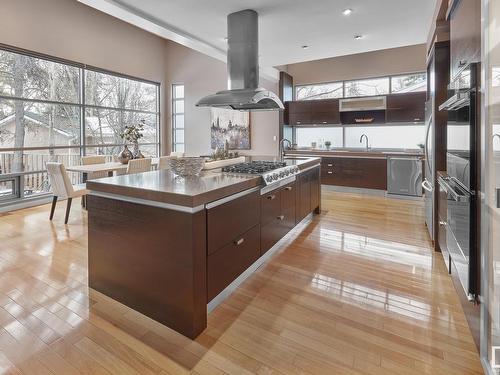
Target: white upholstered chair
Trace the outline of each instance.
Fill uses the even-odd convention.
[[[176,151],[178,152],[173,151],[175,152],[171,152],[170,155],[172,157],[183,157],[185,156],[184,152]]]
[[[114,174],[117,176],[120,175],[125,175],[126,173],[126,169],[123,169],[119,170],[115,170]],[[116,162],[120,162],[118,156],[114,155],[113,157],[113,161]]]
[[[106,156],[100,155],[97,155],[93,156],[83,156],[82,159],[82,164],[85,165],[100,164],[104,164],[106,161]],[[87,179],[94,179],[99,178],[108,177],[108,172],[104,171],[100,171],[102,172],[96,172],[90,173],[87,175]]]
[[[127,174],[139,173],[144,172],[151,171],[151,158],[142,158],[140,159],[133,159],[128,162],[127,170]]]
[[[158,160],[157,170],[165,170],[170,169],[170,167],[169,160],[173,157],[169,156],[160,156]]]
[[[65,224],[67,224],[71,207],[72,199],[78,197],[85,195],[88,193],[84,184],[73,186],[66,171],[66,169],[62,163],[48,162],[46,166],[53,195],[53,199],[49,219],[52,220],[58,199],[67,199],[67,203],[65,219]]]

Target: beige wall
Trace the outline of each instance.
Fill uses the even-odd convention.
[[[183,83],[185,87],[185,122],[186,152],[191,155],[209,154],[211,150],[210,143],[210,108],[196,108],[195,103],[204,96],[226,89],[227,79],[226,64],[218,60],[212,58],[173,42],[169,42],[166,60],[166,73],[168,86],[174,83]],[[241,153],[253,155],[274,155],[278,153],[278,142],[273,137],[278,137],[278,112],[252,112],[250,116],[251,128],[251,150]],[[260,85],[277,93],[278,85],[261,80]],[[167,107],[170,114],[171,93],[167,92],[168,102]]]
[[[165,61],[167,42],[163,39],[79,3],[75,0],[2,0],[0,6],[2,17],[0,25],[0,42],[9,45],[78,62],[161,83],[162,87],[161,98],[165,98]],[[162,116],[161,130],[164,136],[167,116]],[[160,110],[164,113],[164,99],[162,101]]]
[[[351,79],[365,78],[411,72],[426,71],[426,44],[419,45],[389,49],[351,55],[318,60],[302,63],[290,64],[281,68],[293,76],[294,84],[304,84],[337,81]]]

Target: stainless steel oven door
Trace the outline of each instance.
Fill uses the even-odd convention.
[[[472,195],[455,178],[448,176],[439,176],[438,181],[440,191],[444,192],[447,197],[446,243],[449,254],[458,274],[459,279],[466,295],[470,300],[474,300],[474,292],[471,287],[470,280],[470,246],[471,211]]]

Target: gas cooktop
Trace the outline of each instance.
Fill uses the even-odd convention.
[[[249,174],[261,175],[266,185],[273,184],[292,177],[299,172],[299,168],[296,166],[287,166],[285,162],[255,161],[246,163],[242,163],[224,167],[222,169],[223,172]]]
[[[287,166],[285,162],[258,161],[253,161],[251,162],[242,163],[224,167],[222,169],[223,172],[241,173],[254,174],[262,174],[269,171]]]

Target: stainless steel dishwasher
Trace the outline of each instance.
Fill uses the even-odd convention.
[[[387,156],[387,193],[390,194],[412,196],[422,196],[422,157],[413,157]]]

